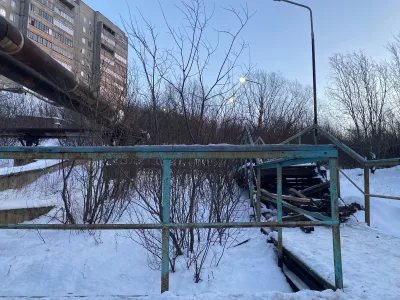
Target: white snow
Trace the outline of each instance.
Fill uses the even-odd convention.
[[[81,299],[78,295],[86,295],[85,299],[175,299],[179,300],[218,299],[256,300],[267,299],[397,299],[400,294],[400,276],[397,271],[400,261],[400,239],[392,236],[399,235],[400,221],[398,209],[400,201],[372,199],[372,224],[378,230],[372,230],[363,224],[357,224],[355,219],[342,227],[342,250],[345,291],[326,291],[322,292],[308,291],[293,293],[277,265],[275,249],[266,242],[266,236],[261,234],[259,229],[246,229],[236,243],[251,238],[249,242],[237,247],[227,249],[218,267],[212,267],[208,261],[200,283],[193,283],[193,270],[187,270],[182,262],[177,263],[177,272],[170,275],[170,292],[160,295],[160,271],[150,269],[147,264],[146,253],[143,248],[124,236],[122,231],[87,232],[0,230],[0,295],[10,299],[16,296],[47,296],[40,299]],[[297,229],[284,229],[284,245],[308,262],[331,282],[333,281],[333,261],[331,229],[317,228],[312,234],[306,234]],[[30,204],[40,206],[51,204],[58,206],[60,187],[57,172],[41,177],[38,181],[19,191],[12,190],[0,192],[0,207],[5,207],[13,202],[25,206]],[[400,168],[378,170],[371,178],[371,192],[376,193],[399,195],[399,180]],[[342,178],[341,185],[343,199],[347,202],[357,201],[363,205],[360,193]],[[364,177],[358,176],[359,170],[350,170],[346,173],[361,185]],[[46,216],[34,221],[38,223],[57,222]],[[357,212],[357,219],[363,221],[362,212]],[[216,246],[212,251],[220,251]],[[48,215],[54,215],[54,210]]]
[[[45,160],[38,160],[29,164],[21,166],[9,167],[4,167],[0,168],[0,176],[2,175],[6,175],[18,173],[35,170],[38,169],[43,169],[49,167],[53,165],[59,164],[62,160],[54,159],[47,159]]]
[[[362,223],[355,223],[351,224],[344,224],[341,229],[341,239],[344,285],[344,292],[361,299],[398,299],[400,292],[400,273],[395,271],[396,266],[400,266],[400,257],[399,253],[400,239],[371,228]],[[302,233],[299,229],[283,229],[283,246],[299,258],[329,282],[334,285],[334,271],[332,238],[331,229],[327,228],[315,228],[315,231],[311,234]]]
[[[364,223],[364,211],[357,212],[356,216],[341,226],[341,239],[344,285],[344,291],[347,295],[351,295],[357,299],[400,299],[400,273],[396,271],[400,264],[400,201],[394,200],[371,198],[371,215],[372,229]],[[334,286],[333,250],[331,229],[327,228],[316,227],[313,233],[307,234],[298,229],[283,229],[283,246],[294,254]],[[400,167],[385,169],[378,169],[375,174],[370,174],[371,193],[386,195],[399,196],[400,192],[399,180],[400,176]],[[364,206],[363,195],[341,174],[341,192],[343,200],[347,203],[356,202]],[[346,174],[361,187],[363,187],[363,170],[359,169],[345,170]],[[276,232],[272,233],[276,238]]]
[[[70,295],[85,295],[97,298],[97,295],[150,295],[148,299],[153,299],[160,291],[160,271],[151,269],[147,264],[147,255],[144,249],[127,236],[125,231],[80,232],[52,231],[0,230],[0,296],[55,296],[49,299]],[[172,293],[183,295],[210,293],[237,294],[250,293],[264,293],[270,291],[290,293],[291,289],[284,276],[277,266],[275,248],[266,242],[266,236],[261,234],[259,229],[246,229],[234,244],[250,239],[248,243],[227,249],[218,267],[211,266],[212,254],[221,250],[218,246],[212,248],[204,269],[201,282],[197,284],[193,282],[193,270],[187,270],[184,262],[177,261],[177,272],[170,275],[170,289]],[[9,190],[0,193],[0,208],[19,203],[23,206],[32,205],[37,206],[60,205],[60,184],[57,180],[59,173],[44,175],[36,182],[19,191]],[[33,221],[37,223],[59,222],[49,217],[55,215],[56,208],[48,215]],[[73,195],[78,196],[81,192],[77,190]],[[127,218],[119,221],[119,223],[126,222]]]
[[[400,237],[400,200],[392,200],[372,197],[370,200],[371,212],[371,227],[382,230],[383,231],[394,236]],[[400,197],[400,166],[386,169],[377,169],[375,174],[370,174],[370,193],[383,195]],[[341,194],[343,200],[346,203],[356,202],[364,206],[364,196],[341,174],[340,180]],[[363,169],[353,169],[344,171],[357,185],[363,189],[364,185]],[[364,222],[365,218],[364,211],[359,211],[355,216],[354,221]]]
[[[101,233],[96,232],[91,234],[86,233],[51,231],[41,231],[42,240],[37,231],[4,231],[0,231],[0,295],[11,296],[33,295],[37,296],[50,295],[59,296],[71,294],[82,295],[158,295],[160,288],[160,271],[150,269],[147,265],[145,251],[130,239],[120,236],[124,232],[105,231]],[[178,268],[177,272],[170,275],[170,291],[177,294],[224,293],[224,294],[257,293],[272,291],[291,292],[291,289],[277,266],[273,247],[266,243],[265,237],[256,229],[246,231],[246,238],[252,238],[247,244],[226,250],[219,267],[205,267],[202,281],[196,285],[192,280],[193,272],[185,269],[183,265]]]

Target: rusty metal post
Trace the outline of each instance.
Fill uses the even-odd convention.
[[[338,189],[337,182],[338,184],[337,169],[337,159],[332,157],[329,161],[330,167],[330,183],[331,205],[331,219],[336,223],[332,227],[333,245],[334,263],[335,283],[336,289],[343,289],[343,282],[342,263],[341,252],[340,229],[339,214],[338,199],[338,195],[337,193]]]
[[[369,167],[365,166],[364,167],[364,195],[365,217],[365,221],[369,227],[371,223],[370,220],[370,175],[369,177],[370,172]]]
[[[261,220],[261,169],[258,165],[257,168],[257,205],[256,209],[257,215],[257,222],[260,222]]]
[[[250,200],[249,198],[250,202],[250,207],[253,208],[254,208],[254,186],[252,182],[250,182],[249,185],[249,192]]]
[[[282,222],[283,217],[282,208],[282,165],[278,163],[277,168],[277,218],[278,222]],[[283,266],[283,242],[282,227],[278,227],[278,266],[282,268]]]
[[[171,175],[171,160],[163,160],[162,188],[162,225],[170,223],[170,197]],[[162,228],[162,257],[161,280],[161,293],[169,290],[169,228]]]
[[[337,158],[337,188],[338,198],[341,198],[340,183],[340,173],[339,158]]]

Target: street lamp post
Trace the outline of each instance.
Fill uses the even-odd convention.
[[[316,76],[315,55],[315,45],[314,36],[313,21],[312,12],[311,8],[305,5],[297,3],[292,1],[286,0],[275,0],[273,1],[285,2],[301,7],[305,8],[309,11],[310,15],[311,30],[312,52],[312,58],[313,80],[313,90],[314,112],[314,125],[317,125],[318,125],[317,114],[317,103],[316,82]],[[314,143],[317,144],[317,130],[316,126],[315,126],[314,131]]]

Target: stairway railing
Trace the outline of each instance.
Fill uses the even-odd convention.
[[[345,153],[357,161],[363,167],[364,183],[364,187],[362,188],[357,185],[339,166],[336,167],[338,174],[340,173],[354,186],[362,193],[364,197],[365,217],[365,221],[370,227],[371,223],[371,210],[370,203],[371,197],[395,200],[400,200],[400,196],[392,196],[375,194],[371,194],[370,189],[370,168],[374,166],[395,166],[400,165],[400,158],[369,160],[364,158],[360,155],[324,129],[317,125],[313,125],[301,131],[295,135],[285,140],[280,144],[289,144],[292,140],[298,139],[298,144],[301,144],[301,137],[317,128],[318,132],[325,137]],[[341,196],[340,191],[340,178],[338,175],[338,195]]]

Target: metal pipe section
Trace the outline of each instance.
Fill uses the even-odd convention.
[[[109,128],[115,128],[115,123],[118,113],[106,100],[97,98],[95,94],[84,82],[80,82],[73,73],[68,70],[46,53],[32,41],[24,36],[18,29],[7,21],[4,17],[0,16],[0,74],[57,103],[67,108],[77,112],[89,119],[96,119],[97,122]]]

